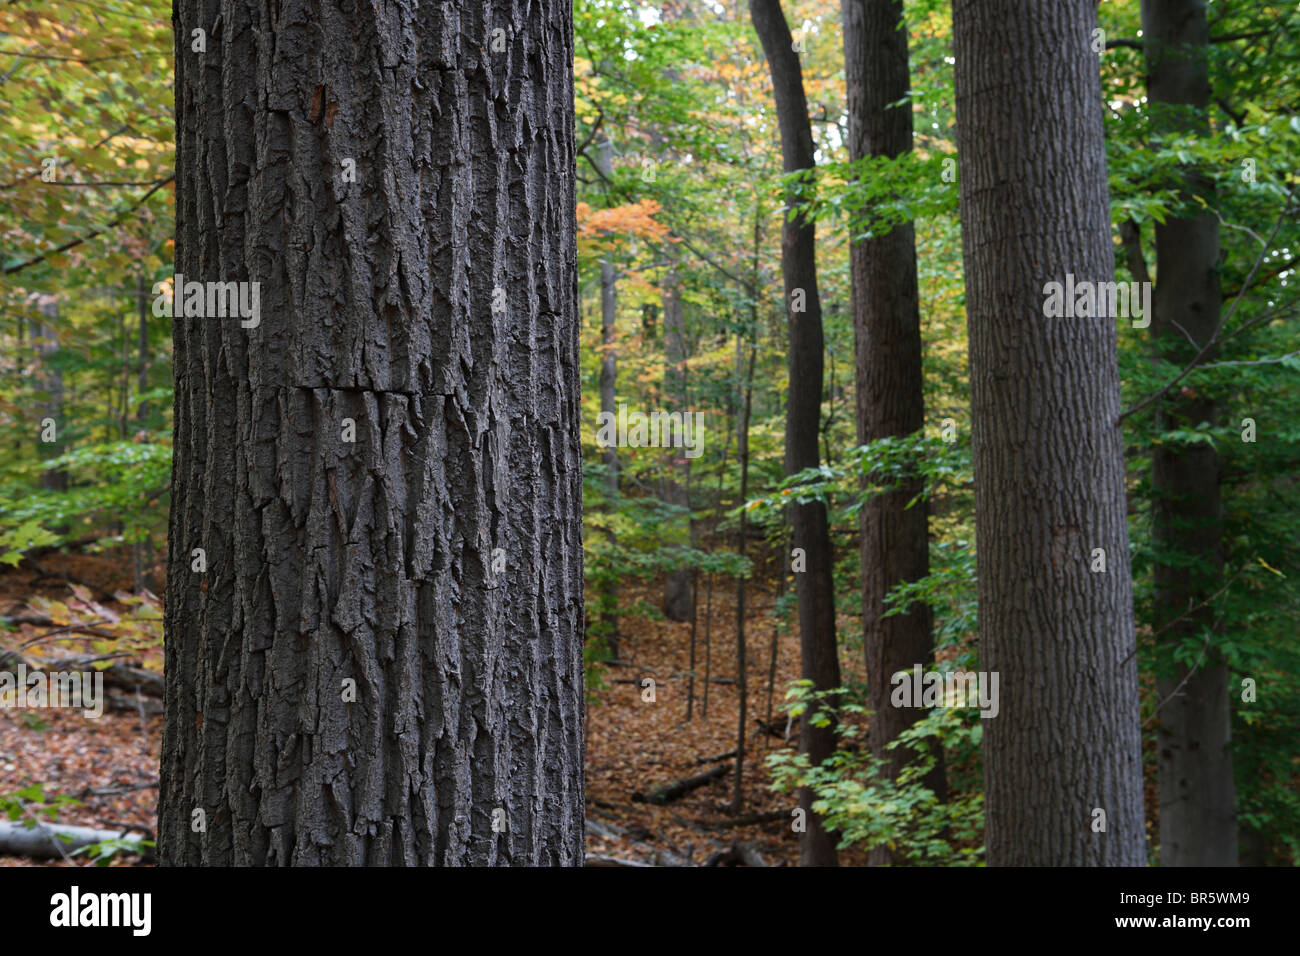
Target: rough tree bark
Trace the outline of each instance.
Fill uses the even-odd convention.
[[[1222,462],[1213,445],[1163,443],[1153,448],[1153,539],[1160,554],[1174,556],[1154,568],[1156,621],[1161,629],[1162,672],[1157,678],[1160,860],[1164,866],[1229,866],[1237,863],[1234,777],[1230,738],[1229,673],[1220,653],[1211,645],[1216,611],[1209,599],[1220,589],[1224,563],[1223,514],[1220,489]],[[1188,170],[1181,185],[1186,195],[1207,202],[1202,214],[1155,224],[1156,272],[1151,333],[1158,356],[1183,366],[1199,351],[1185,337],[1204,345],[1215,333],[1220,320],[1219,235],[1212,180],[1197,170]],[[1207,7],[1205,0],[1144,0],[1141,6],[1151,116],[1156,128],[1179,133],[1209,134],[1206,112],[1210,98]],[[1217,425],[1221,412],[1214,398],[1184,388],[1158,405],[1158,427],[1194,429],[1204,422]],[[1172,651],[1190,638],[1207,641],[1204,657],[1195,669],[1173,662]]]
[[[260,282],[260,325],[244,329],[238,319],[175,317],[175,443],[166,610],[166,704],[158,846],[162,864],[249,865],[582,864],[583,853],[583,618],[571,8],[565,0],[495,5],[396,0],[381,7],[243,0],[178,0],[176,8],[177,270],[191,280]],[[194,29],[206,30],[206,53],[193,51]]]
[[[818,466],[824,344],[816,272],[814,223],[805,217],[795,197],[787,197],[788,208],[782,231],[782,266],[789,321],[788,386],[786,417],[786,474]],[[820,503],[791,505],[793,546],[805,556],[806,570],[796,575],[799,610],[802,674],[818,692],[839,687],[840,673],[837,653],[831,552],[826,508]],[[750,0],[749,9],[770,69],[781,139],[784,171],[793,172],[815,166],[813,141],[800,65],[789,28],[778,0]],[[800,843],[800,865],[836,865],[835,841],[810,809],[811,795],[805,788],[799,799],[808,821]],[[817,728],[807,719],[800,721],[800,745],[814,766],[834,752],[834,727]],[[794,311],[801,299],[805,311]]]
[[[954,0],[954,34],[961,201],[970,358],[976,502],[981,669],[1000,674],[1000,714],[987,721],[984,742],[988,865],[1141,865],[1145,862],[1137,675],[1121,436],[1115,323],[1109,318],[1046,318],[1043,287],[1050,281],[1111,281],[1113,269],[1098,59],[1089,47],[1096,22],[1096,0],[1064,0],[1028,4],[1015,0]],[[1092,550],[1105,549],[1108,571],[1092,573]]]
[[[916,581],[929,574],[928,503],[923,499],[908,507],[923,489],[919,476],[890,493],[870,499],[862,510],[861,562],[864,640],[869,700],[872,711],[869,733],[872,752],[895,777],[909,759],[907,749],[886,747],[924,714],[923,710],[890,706],[891,676],[919,664],[933,666],[932,613],[928,604],[914,603],[906,614],[884,618],[886,594],[899,583]],[[859,443],[920,432],[924,423],[924,388],[914,225],[906,223],[852,244],[850,252],[856,355],[857,431]],[[903,28],[902,0],[842,0],[850,155],[854,162],[868,156],[896,157],[912,150],[913,124],[910,105],[894,106],[909,93],[908,33]],[[936,748],[937,765],[924,781],[942,800],[946,795],[942,748]],[[884,845],[872,851],[873,864],[902,863],[903,856]]]

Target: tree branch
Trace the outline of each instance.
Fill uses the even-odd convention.
[[[1161,398],[1193,371],[1221,340],[1220,334],[1230,321],[1238,308],[1245,293],[1250,287],[1259,268],[1268,252],[1270,245],[1294,208],[1288,194],[1288,202],[1270,233],[1237,295],[1233,300],[1227,313],[1218,324],[1214,333],[1193,359],[1191,363],[1162,388],[1120,414],[1116,424],[1120,423],[1127,417],[1147,407]],[[1257,324],[1271,313],[1265,313],[1264,316],[1258,317],[1232,333],[1229,338]]]
[[[158,182],[129,208],[120,214],[111,222],[85,235],[4,269],[4,275],[10,275],[44,261],[49,255],[61,253],[95,238],[118,225],[126,218],[134,213],[156,192],[164,186],[174,181],[174,174]]]

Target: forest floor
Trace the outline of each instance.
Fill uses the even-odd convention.
[[[704,708],[705,625],[704,592],[701,587],[697,643],[697,676],[691,721],[686,720],[691,625],[627,616],[620,618],[622,664],[600,667],[604,687],[592,689],[587,728],[587,851],[604,863],[735,865],[740,849],[772,866],[797,863],[797,836],[791,829],[793,797],[771,791],[763,756],[787,744],[758,727],[768,711],[768,675],[772,635],[770,595],[754,594],[747,619],[748,709],[741,809],[732,812],[734,758],[716,759],[736,749],[739,694],[735,663],[735,594],[727,587],[713,593],[708,708]],[[104,828],[156,827],[158,765],[163,717],[138,710],[107,710],[98,720],[85,720],[79,711],[47,708],[39,710],[0,709],[0,796],[39,784],[47,796],[62,795],[81,802],[59,808],[59,822]],[[126,606],[107,597],[131,586],[129,564],[117,556],[73,554],[43,556],[41,577],[28,565],[0,570],[0,617],[30,616],[32,599],[76,603],[75,584],[84,598],[89,590],[110,612],[123,613]],[[785,686],[799,675],[797,638],[784,634],[778,646],[772,722],[784,728],[781,706]],[[636,800],[653,788],[724,766],[731,768],[722,776],[662,806]],[[19,623],[0,631],[0,655],[51,630],[50,626]],[[93,643],[70,636],[38,645],[58,653],[91,649]],[[624,588],[623,602],[657,603],[658,589],[650,585]],[[44,861],[0,856],[0,866],[87,865],[84,859]],[[161,672],[161,649],[154,646],[127,662]],[[749,825],[735,825],[736,816],[769,818]],[[653,703],[642,684],[646,677],[655,680]]]

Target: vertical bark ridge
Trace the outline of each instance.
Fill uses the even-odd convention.
[[[1097,11],[1092,0],[1065,0],[1028,6],[1013,0],[954,0],[954,21],[961,197],[971,374],[982,668],[1000,673],[1000,714],[988,722],[984,738],[987,852],[989,865],[1141,865],[1145,862],[1136,660],[1121,436],[1115,321],[1110,318],[1055,319],[1044,316],[1044,285],[1070,274],[1083,281],[1110,282],[1113,271],[1098,59],[1089,49]],[[1107,573],[1089,571],[1092,548],[1105,549]],[[1096,808],[1106,813],[1105,831],[1093,831]]]
[[[583,860],[583,724],[581,515],[570,5],[530,0],[466,7],[406,0],[376,9],[363,4],[194,0],[177,4],[177,102],[179,188],[176,264],[187,280],[260,282],[261,324],[245,330],[236,319],[175,318],[177,404],[167,620],[168,725],[164,739],[160,850],[164,863],[312,865],[578,864]],[[206,54],[188,48],[194,27],[208,30]],[[193,547],[207,550],[207,572],[189,570]],[[356,680],[356,703],[342,702],[343,680]],[[191,830],[192,810],[205,810],[207,832]],[[355,423],[355,444],[343,440],[345,419]]]

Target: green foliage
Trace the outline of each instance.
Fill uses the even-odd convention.
[[[852,692],[843,688],[833,692],[812,692],[808,682],[797,682],[787,693],[787,711],[826,727],[834,721],[831,708],[836,706],[841,721],[836,724],[840,745],[830,759],[811,767],[806,755],[782,751],[767,756],[776,791],[790,793],[807,786],[814,794],[812,809],[839,838],[839,849],[888,847],[916,866],[976,866],[981,864],[983,822],[982,795],[978,790],[962,792],[942,803],[924,783],[924,777],[935,765],[934,745],[967,757],[977,749],[983,732],[977,717],[973,723],[955,710],[933,709],[889,746],[906,748],[914,755],[895,781],[889,778],[881,763],[860,745],[861,726],[850,718],[870,716],[864,705],[847,700]]]
[[[66,795],[47,794],[42,785],[34,784],[9,794],[0,794],[0,809],[11,822],[22,822],[30,829],[35,828],[44,818],[45,822],[57,822],[58,815],[63,809],[80,805],[81,801]],[[98,866],[109,866],[115,857],[124,854],[148,854],[155,846],[155,840],[130,840],[122,838],[113,838],[93,843],[72,851],[68,855],[73,857],[85,855]],[[58,834],[59,838],[67,841],[71,839],[65,834]]]

